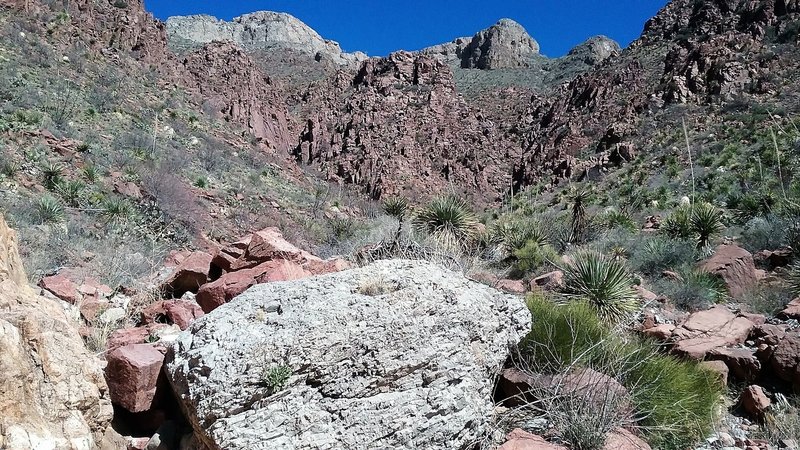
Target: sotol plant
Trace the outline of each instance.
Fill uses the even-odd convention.
[[[477,229],[478,221],[468,206],[464,201],[451,196],[446,196],[434,199],[418,211],[413,221],[415,227],[419,230],[429,234],[444,244],[450,246],[463,246],[475,237]]]
[[[565,293],[574,298],[586,301],[604,321],[617,322],[629,317],[638,308],[637,294],[632,287],[633,281],[623,264],[594,251],[584,251],[575,255],[572,261],[564,267],[564,276]]]
[[[45,224],[62,222],[64,219],[64,208],[59,200],[49,195],[42,196],[37,203],[35,212],[40,223]]]

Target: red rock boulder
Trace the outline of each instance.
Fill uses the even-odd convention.
[[[208,313],[231,300],[252,286],[261,283],[301,279],[309,275],[299,264],[285,260],[275,260],[266,262],[252,268],[230,272],[225,274],[220,278],[203,286],[198,292],[196,299],[204,312]]]
[[[133,413],[147,411],[151,406],[156,393],[156,389],[165,355],[150,344],[135,344],[117,348],[107,354],[106,377],[112,402]]]
[[[719,348],[708,353],[708,359],[711,360],[721,361],[725,363],[734,379],[746,382],[753,382],[760,376],[761,370],[761,363],[756,356],[756,351],[751,349],[743,348]]]
[[[204,315],[202,308],[195,302],[183,300],[164,300],[153,303],[142,311],[142,323],[149,325],[158,323],[170,325],[175,324],[182,330],[186,330],[192,322]]]
[[[756,285],[764,277],[764,273],[756,268],[752,254],[743,248],[733,245],[722,245],[716,248],[714,255],[700,264],[701,270],[721,277],[724,281],[731,296],[736,297],[740,296]]]
[[[77,304],[82,298],[82,296],[78,290],[79,286],[75,283],[66,275],[64,273],[45,277],[40,280],[39,286],[52,294],[56,297],[73,305]]]
[[[496,450],[568,450],[568,448],[560,445],[550,443],[540,436],[529,433],[521,429],[516,429],[507,435],[507,442],[501,446]]]
[[[563,287],[564,272],[557,270],[532,279],[530,285],[532,291],[538,289],[549,291],[556,291]]]
[[[208,282],[212,259],[210,254],[203,252],[195,252],[183,259],[173,273],[162,285],[162,291],[167,297],[174,298],[180,298],[187,292],[197,293],[201,286]]]
[[[754,419],[758,420],[763,419],[765,414],[771,405],[771,401],[760,386],[752,385],[745,389],[742,393],[740,399],[741,404],[745,411]]]
[[[623,428],[618,428],[608,434],[603,450],[651,450],[651,447],[642,439],[631,432]]]
[[[692,314],[680,327],[676,328],[671,337],[674,342],[673,352],[679,355],[702,361],[709,352],[718,348],[735,346],[745,342],[755,325],[745,318],[736,316],[726,308],[722,306],[717,306],[707,310]]]

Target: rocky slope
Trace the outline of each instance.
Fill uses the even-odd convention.
[[[169,18],[166,23],[168,35],[173,48],[187,48],[198,47],[214,41],[226,41],[231,42],[249,51],[263,50],[296,52],[317,60],[327,60],[339,65],[351,65],[359,63],[367,58],[365,54],[360,52],[352,53],[344,53],[338,43],[324,39],[315,31],[289,14],[263,11],[234,18],[231,22],[226,22],[207,15],[179,16]]]

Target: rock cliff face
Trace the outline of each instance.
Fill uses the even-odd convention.
[[[481,197],[494,199],[502,195],[501,190],[509,185],[511,174],[508,168],[516,156],[512,145],[504,145],[504,138],[497,133],[495,125],[480,113],[472,109],[456,91],[451,70],[442,62],[431,57],[398,51],[387,58],[373,58],[364,63],[353,79],[339,79],[339,92],[323,87],[306,96],[319,105],[309,118],[294,153],[299,162],[317,167],[329,179],[363,186],[372,198],[395,195],[431,195],[453,187],[469,192],[483,192]]]
[[[227,120],[243,125],[250,133],[276,152],[286,153],[293,138],[289,128],[288,115],[281,95],[271,79],[262,72],[242,49],[228,42],[213,42],[190,54],[182,62],[182,68],[186,76],[182,79],[183,84],[199,93],[211,107]]]
[[[171,17],[166,23],[170,40],[178,46],[200,46],[215,41],[229,41],[249,51],[261,50],[282,51],[288,50],[304,54],[318,60],[328,60],[340,65],[348,65],[355,64],[366,59],[366,55],[360,52],[352,53],[344,53],[338,43],[324,39],[315,31],[299,20],[289,14],[263,11],[237,17],[230,22],[221,21],[211,16],[204,15]]]
[[[210,449],[345,448],[449,449],[467,448],[485,435],[493,407],[493,374],[503,367],[510,345],[516,344],[530,329],[530,314],[521,298],[505,294],[428,263],[396,260],[378,262],[371,266],[306,280],[258,285],[198,321],[179,338],[167,361],[167,372],[179,398],[184,403],[197,437]]]
[[[74,325],[57,302],[37,295],[28,285],[18,254],[15,234],[0,216],[0,411],[0,449],[90,449],[98,447],[112,417],[112,409],[100,362],[87,351]]]

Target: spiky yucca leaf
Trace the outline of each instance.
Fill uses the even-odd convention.
[[[722,211],[709,203],[702,203],[694,207],[692,213],[690,222],[693,232],[697,234],[698,238],[698,248],[709,246],[711,237],[721,232],[724,228],[722,217]]]
[[[691,211],[689,206],[681,206],[675,210],[668,216],[663,221],[660,227],[660,230],[672,238],[688,238],[692,236]]]
[[[478,221],[464,200],[449,196],[436,198],[420,209],[414,218],[413,223],[418,230],[425,232],[445,244],[450,245],[462,246],[472,240],[476,236]]]
[[[565,293],[574,298],[585,300],[597,313],[600,318],[609,322],[617,322],[631,315],[638,308],[637,294],[632,287],[633,280],[622,264],[594,251],[584,251],[575,255],[573,259],[564,269],[564,276]]]
[[[549,238],[540,223],[535,221],[522,222],[518,221],[501,223],[494,226],[491,231],[492,238],[494,242],[501,245],[506,252],[510,254],[517,250],[521,249],[526,245],[532,242],[541,246],[549,243]]]
[[[36,205],[36,213],[41,224],[56,223],[63,221],[64,217],[64,208],[58,199],[49,195],[45,195],[39,199]]]
[[[383,199],[382,206],[383,209],[386,214],[399,220],[403,220],[407,214],[410,206],[408,200],[402,197],[392,197],[384,200]]]

